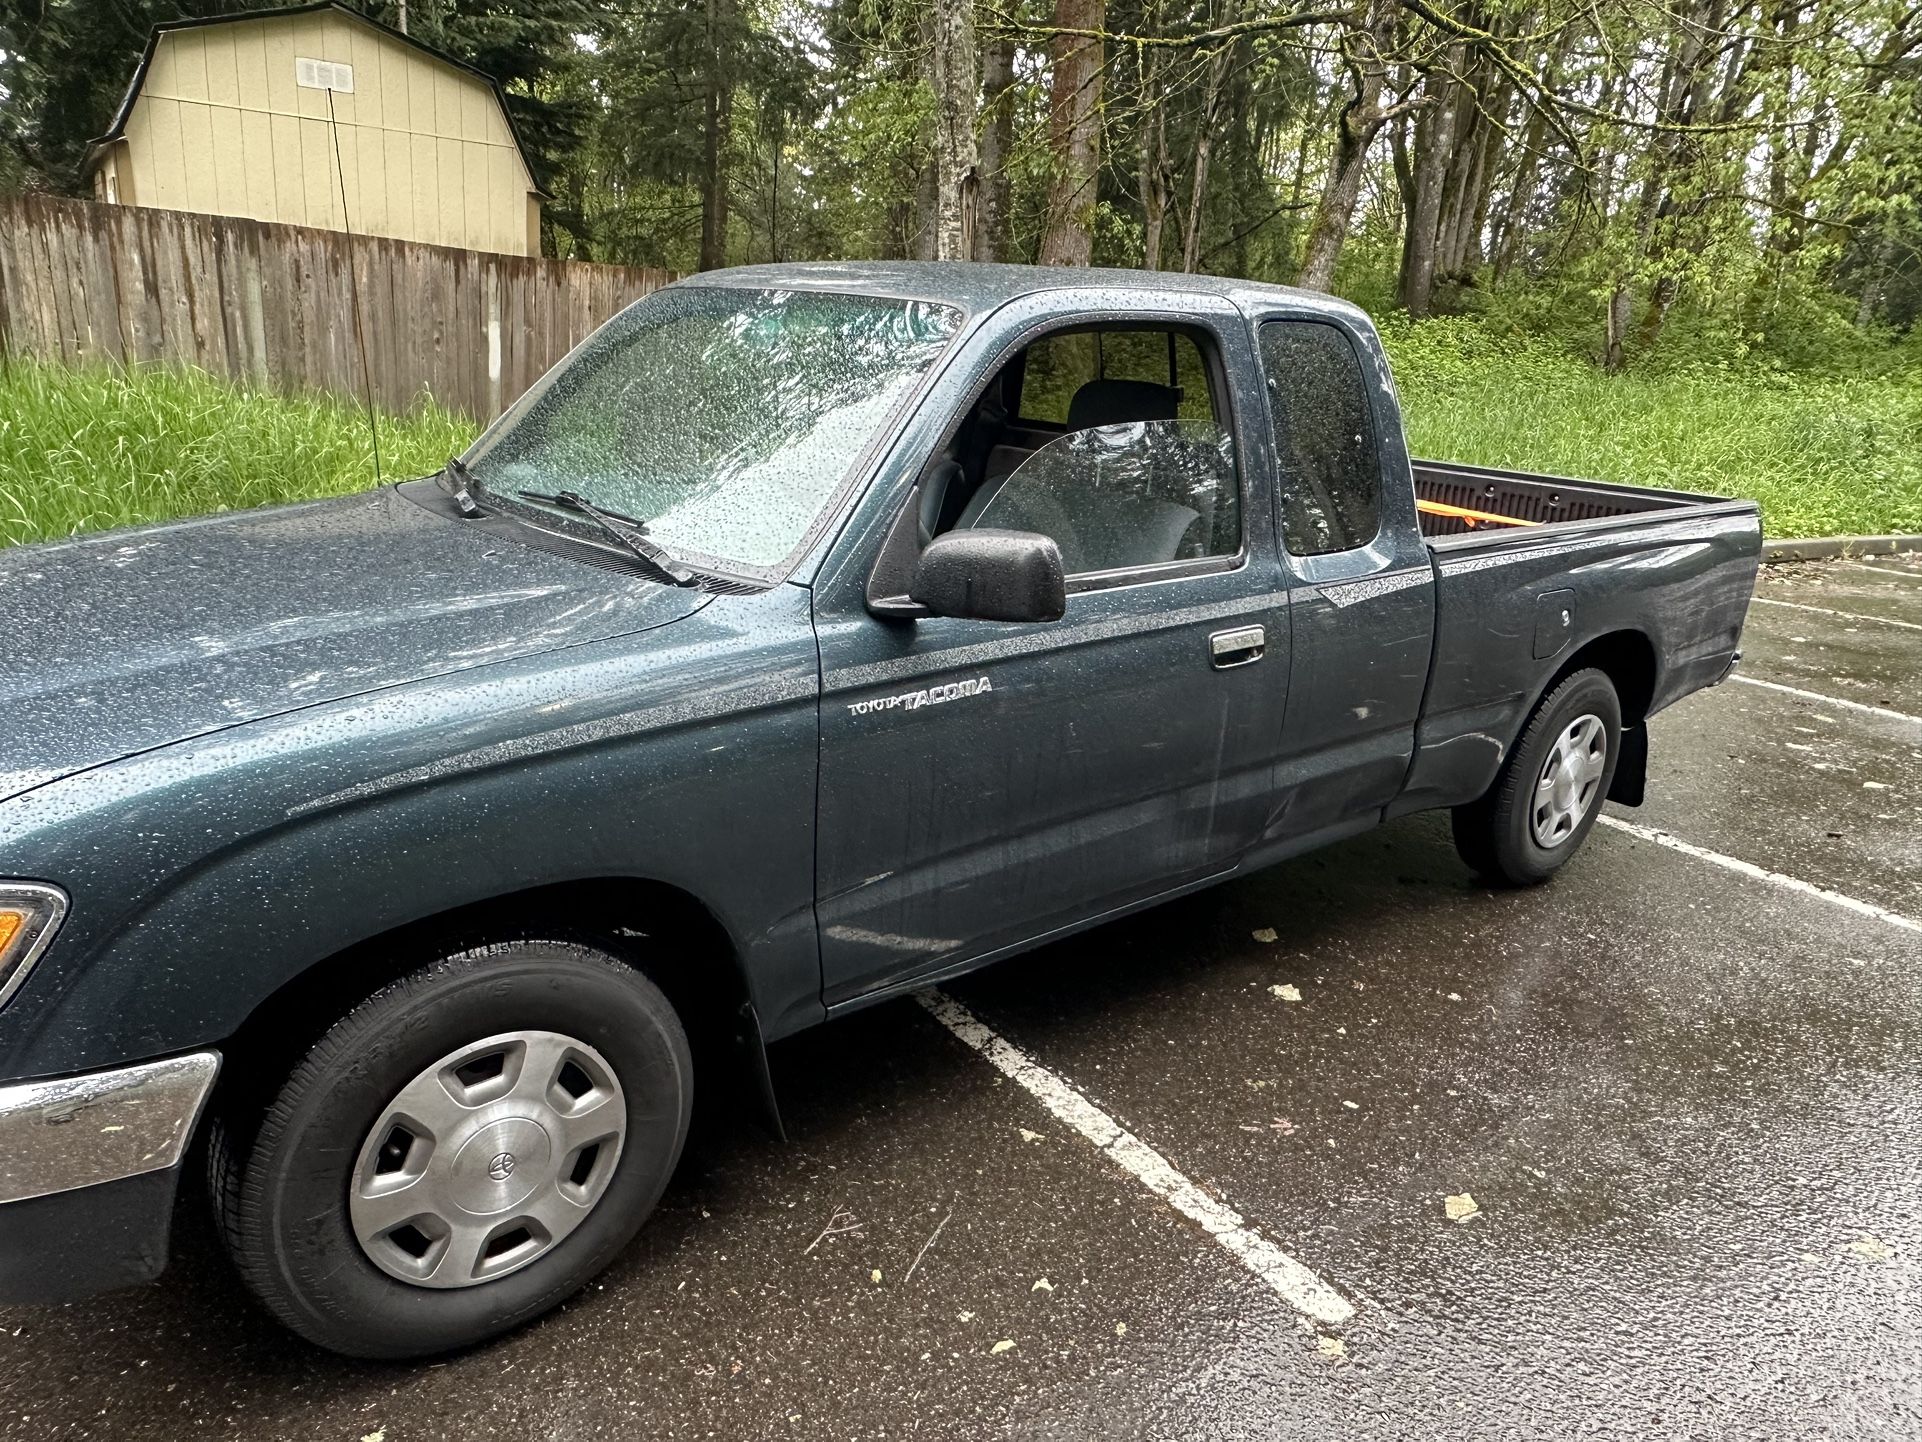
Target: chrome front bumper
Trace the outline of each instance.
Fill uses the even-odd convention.
[[[0,1086],[0,1205],[117,1181],[175,1167],[188,1146],[221,1064],[219,1052],[203,1051],[169,1059],[69,1077]]]

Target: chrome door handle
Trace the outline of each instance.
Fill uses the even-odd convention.
[[[1262,659],[1265,653],[1265,629],[1261,624],[1213,633],[1209,639],[1211,663],[1215,669],[1228,669],[1249,664]]]

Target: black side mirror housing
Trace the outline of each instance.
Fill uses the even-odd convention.
[[[1066,609],[1065,575],[1059,548],[1053,539],[1036,533],[991,529],[966,529],[937,536],[922,550],[910,578],[909,599],[935,616],[1018,622],[1049,622],[1062,619]]]

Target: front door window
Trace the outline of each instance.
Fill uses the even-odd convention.
[[[1240,520],[1231,437],[1210,421],[1176,419],[1104,425],[1071,432],[1041,447],[1002,480],[983,487],[962,517],[961,525],[1036,532],[1056,540],[1068,575],[1084,575],[1235,554],[1240,546]]]

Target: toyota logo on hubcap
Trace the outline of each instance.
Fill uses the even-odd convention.
[[[492,1158],[488,1167],[488,1175],[496,1181],[504,1181],[514,1173],[517,1164],[515,1156],[510,1152],[502,1152]]]

